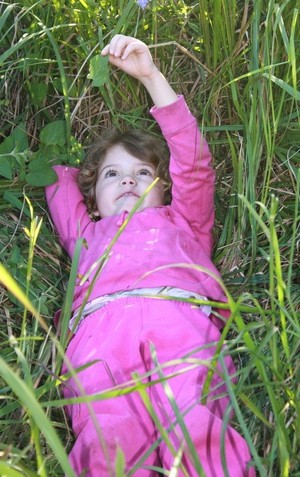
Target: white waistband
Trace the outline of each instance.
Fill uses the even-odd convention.
[[[211,307],[204,303],[208,301],[207,297],[197,294],[197,293],[174,287],[156,287],[152,288],[140,288],[126,291],[122,291],[98,297],[85,305],[79,317],[80,308],[75,311],[69,323],[69,328],[74,332],[76,332],[80,323],[86,316],[91,314],[111,302],[123,297],[132,296],[139,296],[150,297],[161,296],[189,299],[195,299],[200,302],[193,304],[209,317],[211,311]]]

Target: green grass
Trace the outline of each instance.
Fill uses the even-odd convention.
[[[299,87],[300,15],[298,1],[216,1],[152,0],[145,11],[139,10],[134,0],[52,2],[23,0],[15,4],[3,2],[0,7],[0,256],[0,341],[0,413],[1,419],[0,474],[6,476],[52,476],[73,475],[66,458],[74,439],[64,414],[60,390],[60,366],[67,340],[67,327],[76,268],[76,258],[71,265],[58,244],[45,204],[42,185],[51,181],[50,163],[80,163],[85,146],[99,134],[101,128],[109,126],[146,128],[158,135],[158,130],[148,115],[149,99],[141,86],[116,70],[93,72],[92,68],[103,44],[116,32],[137,36],[150,45],[153,56],[177,92],[183,93],[209,140],[217,173],[215,263],[222,272],[232,314],[222,336],[238,368],[238,381],[235,386],[227,382],[235,414],[235,426],[248,440],[259,477],[300,477],[300,360],[300,337],[299,200],[300,164]],[[123,388],[97,397],[113,397],[119,393],[139,392],[153,418],[157,420],[140,377],[133,376],[133,381]],[[64,303],[63,332],[57,337],[53,324],[53,314]],[[158,373],[168,393],[168,385],[163,366],[154,360],[154,372]],[[124,476],[122,454],[116,462],[116,475]],[[174,469],[180,464],[180,453],[174,451]],[[163,431],[163,437],[168,443],[168,435]],[[192,365],[186,357],[186,367]],[[183,418],[176,414],[179,424]]]

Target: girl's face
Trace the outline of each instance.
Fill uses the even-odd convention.
[[[107,153],[105,159],[100,167],[97,182],[95,188],[95,195],[98,212],[101,218],[108,216],[117,215],[124,211],[130,212],[136,203],[156,177],[156,169],[150,164],[144,162],[128,153],[122,145],[115,145]],[[145,197],[141,205],[138,210],[142,210],[148,207],[155,207],[163,205],[164,197],[164,193],[162,185],[158,182]]]

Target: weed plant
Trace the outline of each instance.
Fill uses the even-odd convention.
[[[156,61],[177,92],[183,94],[205,133],[214,156],[214,165],[217,172],[215,262],[223,275],[231,316],[222,336],[238,367],[238,383],[227,383],[235,414],[235,425],[249,443],[258,475],[265,477],[300,477],[300,339],[299,200],[300,166],[299,79],[300,21],[298,0],[271,1],[200,0],[151,0],[143,11],[134,0],[91,1],[69,0],[21,0],[17,3],[3,1],[0,6],[0,241],[1,245],[0,286],[0,417],[0,474],[4,476],[74,476],[66,458],[73,439],[63,408],[64,401],[60,398],[60,368],[67,339],[67,322],[69,318],[78,254],[71,264],[58,244],[44,201],[43,187],[53,181],[52,163],[80,164],[87,144],[98,136],[103,127],[146,128],[154,134],[160,133],[148,115],[149,99],[143,88],[132,79],[110,67],[98,56],[102,47],[112,35],[120,32],[140,38],[148,44]],[[96,397],[100,399],[123,392],[139,392],[155,421],[142,380],[135,376],[122,388]],[[63,303],[62,332],[58,336],[53,323],[53,314]],[[114,463],[116,476],[124,476],[122,453]],[[153,367],[167,387],[163,367],[156,363],[153,351]],[[161,429],[163,438],[168,441],[167,430]],[[177,454],[172,475],[176,475]]]

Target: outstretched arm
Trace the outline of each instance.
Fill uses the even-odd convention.
[[[122,35],[115,35],[109,44],[105,46],[102,52],[103,56],[109,55],[109,62],[131,76],[139,80],[147,90],[154,103],[157,107],[163,107],[173,103],[179,98],[166,79],[154,64],[152,57],[147,46],[141,41],[134,38]]]
[[[200,133],[196,120],[189,110],[183,98],[178,96],[154,64],[150,52],[144,43],[136,39],[122,35],[116,35],[102,51],[103,55],[109,55],[110,62],[123,71],[139,80],[147,89],[156,107],[151,110],[153,115],[160,126],[164,137],[167,141],[171,155],[170,164],[170,170],[173,184],[172,189],[172,208],[178,211],[189,223],[195,235],[200,241],[209,256],[211,252],[212,242],[212,229],[214,221],[214,174],[211,164],[211,156],[206,142]]]

